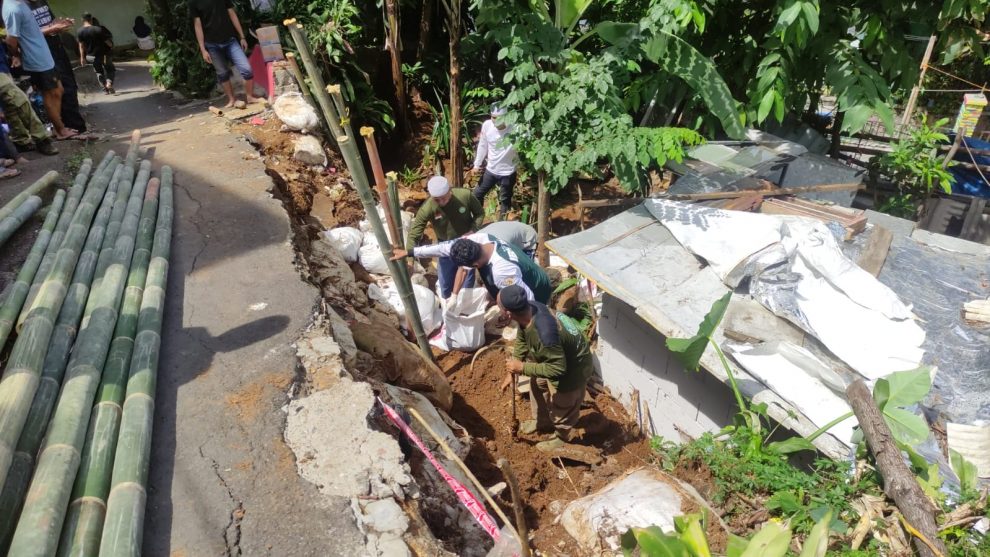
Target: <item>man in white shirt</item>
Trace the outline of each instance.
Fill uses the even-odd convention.
[[[510,128],[499,120],[507,111],[494,103],[491,108],[491,118],[483,123],[472,171],[476,174],[482,171],[482,164],[488,159],[483,174],[473,193],[478,200],[483,202],[486,195],[495,185],[499,184],[499,209],[498,220],[504,220],[511,206],[513,189],[516,179],[516,151],[507,138]]]
[[[538,238],[537,231],[531,226],[525,223],[518,221],[498,221],[489,224],[479,230],[478,233],[488,234],[494,237],[503,243],[513,245],[521,249],[531,259],[535,257],[535,252],[538,245]]]

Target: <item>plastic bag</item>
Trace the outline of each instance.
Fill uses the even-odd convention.
[[[387,262],[382,254],[380,248],[376,243],[362,245],[359,249],[359,260],[361,264],[369,273],[378,274],[388,274],[389,270]]]
[[[352,263],[358,260],[359,250],[362,244],[364,235],[360,230],[350,227],[340,227],[329,230],[325,230],[323,234],[333,246],[337,248],[346,262]]]
[[[467,288],[460,291],[453,301],[443,312],[444,327],[441,331],[439,343],[430,342],[446,350],[474,351],[485,344],[485,318],[488,292],[485,288]]]
[[[314,130],[319,124],[319,120],[315,110],[303,97],[299,92],[286,92],[279,96],[275,101],[272,106],[279,120],[289,128],[294,130],[303,131]]]

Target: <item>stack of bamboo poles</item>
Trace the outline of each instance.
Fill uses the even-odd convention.
[[[58,190],[36,241],[0,309],[0,348],[16,332],[0,383],[0,550],[12,556],[55,555],[140,555],[157,367],[172,226],[172,171],[163,166],[160,177],[151,177],[151,162],[138,160],[140,135],[136,130],[124,159],[110,151],[93,170],[92,160],[85,160],[68,192]]]
[[[23,191],[16,195],[13,199],[0,209],[0,246],[6,243],[16,230],[35,214],[42,205],[42,200],[39,194],[44,190],[54,184],[58,177],[58,172],[50,171]]]

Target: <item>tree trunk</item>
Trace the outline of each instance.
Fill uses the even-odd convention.
[[[434,12],[435,0],[423,0],[421,16],[419,28],[419,36],[416,53],[416,60],[424,60],[429,41],[430,28]]]
[[[538,175],[538,193],[537,206],[538,218],[537,222],[538,242],[538,263],[544,268],[549,267],[549,255],[548,250],[545,244],[549,236],[549,219],[550,215],[549,196],[547,191],[545,181],[545,173],[541,172]]]
[[[172,10],[173,8],[170,4],[169,0],[150,0],[152,20],[152,27],[164,33],[167,38],[175,41],[178,37],[178,26],[173,24]]]
[[[449,177],[452,187],[461,187],[464,167],[464,155],[462,149],[462,113],[460,87],[459,51],[461,28],[460,9],[454,9],[456,13],[451,16],[449,24],[450,38],[449,42],[450,60],[450,153]],[[452,0],[456,3],[461,0]]]
[[[401,137],[408,137],[411,129],[411,124],[408,117],[407,102],[404,78],[401,67],[401,57],[402,51],[400,29],[398,15],[398,9],[396,0],[385,0],[386,14],[388,31],[386,35],[386,47],[390,52],[391,69],[397,104],[397,116]]]
[[[908,523],[925,537],[939,551],[944,555],[946,550],[937,534],[938,529],[935,521],[933,504],[924,493],[906,464],[888,426],[869,389],[862,380],[858,380],[849,385],[846,391],[848,401],[852,407],[862,429],[869,448],[875,457],[877,468],[883,477],[885,494],[893,500]],[[915,546],[922,557],[935,557],[936,553],[925,543],[914,536]]]
[[[839,148],[841,145],[841,131],[844,118],[844,111],[837,111],[833,121],[831,143],[829,154],[831,158],[837,158],[839,154]]]

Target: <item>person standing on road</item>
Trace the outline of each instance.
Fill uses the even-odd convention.
[[[14,81],[7,63],[7,49],[4,43],[0,41],[0,105],[2,105],[5,117],[10,129],[9,137],[18,151],[24,152],[34,149],[44,155],[56,155],[60,152],[55,146],[45,126],[35,112],[27,96]]]
[[[572,322],[555,314],[545,305],[529,300],[525,291],[516,284],[500,290],[497,302],[501,310],[509,315],[519,326],[512,356],[506,363],[506,370],[511,374],[522,374],[531,377],[531,408],[534,419],[520,423],[520,433],[527,435],[538,433],[554,433],[554,438],[536,444],[538,450],[549,452],[562,447],[572,441],[587,383],[593,373],[593,362],[587,340]]]
[[[112,95],[115,91],[113,85],[115,77],[115,68],[112,58],[112,38],[108,31],[103,27],[94,23],[95,19],[92,14],[87,13],[83,15],[83,26],[77,31],[77,39],[79,44],[80,66],[86,66],[86,55],[94,56],[93,67],[100,83],[106,93]]]
[[[504,220],[511,207],[513,190],[516,180],[516,151],[507,137],[511,129],[499,120],[506,114],[506,110],[494,103],[491,107],[491,117],[482,124],[475,160],[472,169],[473,174],[483,173],[480,180],[474,191],[474,195],[482,204],[488,192],[498,183],[499,189],[499,206],[498,221]],[[482,165],[487,159],[487,164],[482,172]]]
[[[412,222],[405,245],[410,253],[422,238],[427,225],[432,223],[433,229],[438,241],[452,240],[469,233],[477,231],[483,222],[484,212],[479,201],[473,197],[469,190],[462,188],[451,188],[447,179],[442,176],[433,176],[428,182],[427,187],[430,195],[417,212]],[[455,283],[454,279],[458,268],[449,257],[440,257],[438,261],[438,280],[442,298],[446,300],[451,294]]]
[[[237,102],[230,82],[232,74],[230,67],[232,65],[238,70],[244,80],[245,92],[245,102],[251,104],[258,100],[253,95],[253,74],[246,53],[248,47],[242,27],[231,0],[189,0],[190,15],[193,20],[194,29],[203,59],[214,66],[217,75],[217,79],[228,99],[227,107],[234,107]]]
[[[457,267],[472,267],[479,270],[480,277],[492,300],[496,299],[500,290],[512,285],[518,285],[526,292],[528,299],[544,304],[548,303],[552,293],[551,284],[546,272],[516,246],[505,244],[489,234],[474,233],[452,241],[443,242],[429,246],[422,246],[409,250],[393,249],[393,261],[407,256],[414,257],[449,257]],[[453,295],[459,290],[459,285],[455,285]]]
[[[82,140],[95,139],[95,135],[86,135],[87,125],[81,113],[78,97],[78,88],[72,64],[62,40],[62,32],[72,29],[74,25],[74,20],[67,18],[56,18],[49,5],[47,0],[27,0],[28,5],[34,15],[35,20],[43,33],[55,65],[55,72],[58,77],[63,89],[59,116],[65,127],[78,131],[70,139]]]
[[[12,66],[16,67],[20,66],[26,74],[30,76],[32,85],[42,93],[46,110],[55,130],[55,138],[60,139],[68,139],[78,134],[77,130],[65,127],[61,117],[61,107],[63,88],[55,70],[55,64],[41,29],[38,25],[33,14],[24,0],[6,0],[3,4],[2,13],[7,32],[6,42],[11,54]]]

